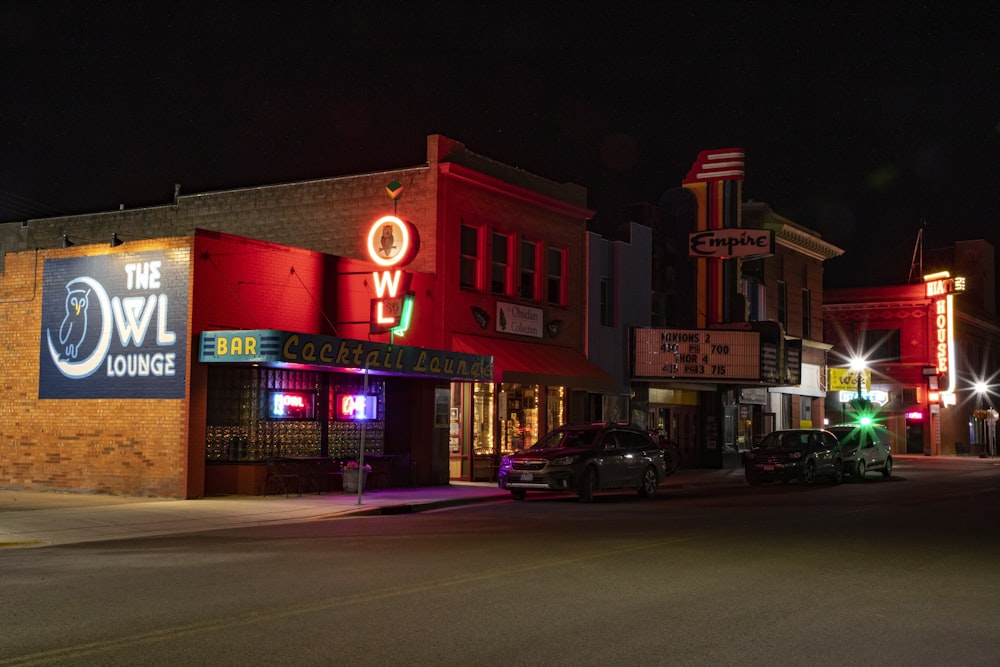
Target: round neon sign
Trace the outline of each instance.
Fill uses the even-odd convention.
[[[412,255],[415,240],[411,233],[410,226],[396,216],[389,215],[381,218],[374,223],[370,229],[367,239],[367,248],[370,258],[379,265],[387,267],[402,263],[406,263]]]

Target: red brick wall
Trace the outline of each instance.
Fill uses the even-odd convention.
[[[0,422],[0,487],[109,493],[140,496],[185,497],[187,493],[188,413],[186,400],[139,399],[42,400],[38,398],[43,259],[189,246],[190,239],[181,238],[164,241],[129,242],[112,250],[104,244],[9,254],[0,281],[0,321],[5,322],[0,333]]]
[[[440,251],[438,274],[439,293],[434,295],[449,330],[454,333],[504,336],[495,330],[494,318],[497,300],[544,309],[546,322],[557,318],[563,322],[557,339],[529,339],[519,336],[512,337],[518,340],[552,344],[583,351],[586,295],[586,216],[590,213],[584,209],[531,194],[514,186],[503,186],[484,176],[474,181],[448,176],[442,178],[442,200],[438,247]],[[482,258],[489,276],[491,232],[495,231],[536,242],[543,259],[540,279],[544,281],[544,254],[547,247],[563,248],[567,253],[565,280],[567,295],[565,306],[524,299],[517,295],[494,295],[486,284],[481,292],[460,288],[460,229],[463,224],[485,227],[487,236]],[[491,315],[490,327],[484,332],[471,315],[471,306],[478,306]],[[511,260],[514,271],[514,291],[519,285],[518,251],[516,247]],[[452,342],[448,339],[439,344],[447,346]]]

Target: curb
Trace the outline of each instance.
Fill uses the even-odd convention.
[[[336,515],[340,517],[355,516],[385,516],[411,514],[453,507],[491,502],[496,502],[507,499],[505,496],[483,496],[479,497],[460,498],[420,503],[411,503],[370,507],[349,511]]]

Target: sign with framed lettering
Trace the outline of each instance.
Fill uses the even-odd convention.
[[[760,377],[761,354],[760,333],[753,331],[719,330],[687,330],[642,328],[635,329],[633,334],[634,346],[633,376],[637,378],[685,378],[708,379],[716,381],[757,381]]]

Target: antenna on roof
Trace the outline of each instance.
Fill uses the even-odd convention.
[[[923,234],[926,227],[926,221],[922,218],[920,222],[915,244],[908,279],[910,284],[921,282],[923,274]]]

